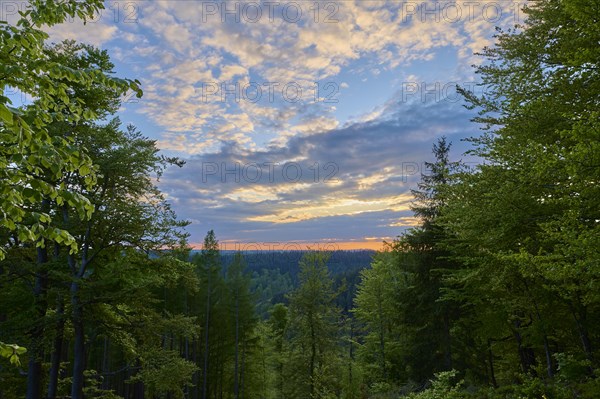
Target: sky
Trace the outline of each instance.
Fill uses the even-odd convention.
[[[118,76],[141,80],[144,97],[126,96],[118,115],[124,124],[133,123],[166,154],[187,160],[184,168],[170,167],[158,184],[181,219],[189,220],[190,243],[199,244],[208,230],[214,229],[223,249],[296,249],[306,247],[328,249],[378,248],[417,223],[410,210],[411,194],[431,157],[431,145],[443,135],[453,143],[451,158],[475,163],[464,154],[470,145],[460,140],[481,133],[454,87],[459,85],[483,94],[472,66],[484,62],[475,53],[492,44],[496,26],[507,27],[522,22],[522,3],[507,1],[273,1],[209,1],[173,0],[165,1],[106,1],[104,11],[86,25],[75,19],[49,29],[51,40],[76,39],[108,50]],[[27,2],[2,1],[2,17],[8,18]]]

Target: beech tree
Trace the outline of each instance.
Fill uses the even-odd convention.
[[[52,223],[52,219],[44,207],[36,207],[42,198],[69,202],[81,212],[90,215],[93,211],[91,204],[84,198],[70,191],[68,187],[47,184],[46,178],[50,172],[52,180],[59,180],[67,173],[78,171],[89,175],[86,185],[94,185],[94,180],[90,159],[73,145],[73,138],[68,135],[50,136],[45,125],[55,120],[59,120],[76,123],[81,120],[91,120],[96,116],[92,109],[86,109],[83,99],[68,97],[74,83],[89,86],[93,84],[111,88],[122,94],[133,88],[141,97],[138,81],[115,78],[106,74],[99,68],[73,69],[50,59],[43,48],[48,37],[43,28],[62,23],[69,17],[78,17],[84,20],[91,18],[104,6],[100,0],[58,2],[37,0],[28,2],[27,9],[19,13],[16,21],[0,21],[0,144],[0,228],[10,233],[0,236],[0,261],[4,256],[8,238],[18,242],[36,242],[37,246],[44,247],[46,241],[59,240],[69,245],[73,251],[77,250],[75,240],[67,231]],[[33,104],[19,108],[13,107],[10,98],[5,95],[7,90],[15,90],[34,98]],[[15,361],[19,349],[0,343],[0,353],[5,354]]]
[[[12,232],[13,238],[21,242],[37,242],[39,246],[44,246],[44,238],[52,241],[58,238],[71,246],[72,250],[77,250],[74,239],[67,232],[52,224],[52,220],[45,210],[30,209],[41,202],[40,197],[69,201],[81,211],[89,215],[94,210],[86,199],[69,191],[68,187],[58,187],[46,182],[45,177],[50,173],[53,181],[60,180],[65,174],[79,171],[90,176],[87,182],[91,187],[94,183],[91,160],[75,146],[71,135],[51,136],[45,127],[54,120],[75,123],[84,120],[93,120],[96,116],[93,109],[87,107],[82,98],[72,98],[70,93],[74,85],[90,86],[94,85],[109,88],[121,94],[133,88],[140,97],[139,82],[110,76],[98,67],[71,68],[49,57],[44,48],[48,36],[42,29],[64,22],[66,18],[76,16],[84,20],[91,18],[104,6],[100,0],[58,2],[37,0],[29,2],[16,22],[0,21],[0,135],[1,143],[0,149],[0,227]],[[16,90],[33,98],[33,104],[20,108],[11,107],[11,100],[4,94],[7,89]],[[4,243],[0,244],[0,258],[4,256]]]

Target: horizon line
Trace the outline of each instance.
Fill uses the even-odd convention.
[[[380,251],[384,249],[386,240],[372,240],[368,241],[336,241],[314,242],[300,242],[296,241],[282,242],[230,242],[232,241],[219,242],[219,250],[224,251],[239,251],[243,252],[266,251],[311,251],[309,250],[324,251],[353,250],[371,250]],[[191,250],[202,250],[202,243],[190,243]]]

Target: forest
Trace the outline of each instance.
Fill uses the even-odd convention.
[[[207,232],[201,249],[191,248],[185,220],[180,220],[157,184],[166,168],[185,168],[185,160],[163,156],[156,144],[133,125],[124,126],[116,115],[125,94],[144,95],[139,80],[117,77],[108,51],[73,41],[49,44],[46,29],[71,17],[90,18],[104,6],[101,0],[78,1],[31,1],[16,25],[0,20],[0,77],[3,90],[12,87],[31,96],[31,104],[16,108],[0,91],[0,399],[112,398],[275,399],[384,399],[531,398],[535,399],[600,398],[600,5],[594,0],[541,0],[529,2],[524,26],[497,32],[494,46],[481,50],[485,62],[475,68],[486,95],[480,96],[458,88],[482,133],[472,138],[470,154],[480,160],[476,167],[465,167],[445,136],[433,141],[431,159],[413,191],[412,210],[419,224],[399,235],[379,252],[309,251],[263,254],[219,251],[218,226]]]

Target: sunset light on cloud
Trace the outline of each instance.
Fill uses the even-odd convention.
[[[123,122],[135,124],[144,134],[155,140],[165,155],[186,159],[184,168],[169,168],[158,184],[182,219],[190,220],[191,242],[200,242],[205,233],[212,228],[223,243],[269,242],[337,243],[339,249],[377,248],[416,223],[410,210],[411,192],[431,155],[432,142],[445,134],[453,144],[453,158],[469,160],[461,154],[469,147],[460,140],[479,133],[469,121],[474,115],[463,107],[455,85],[477,88],[471,65],[480,61],[473,54],[490,44],[496,26],[510,26],[520,21],[519,2],[312,1],[308,2],[202,2],[173,0],[106,2],[103,13],[84,27],[77,19],[50,29],[52,40],[75,39],[109,50],[119,76],[140,79],[145,96],[127,98],[118,114]]]

